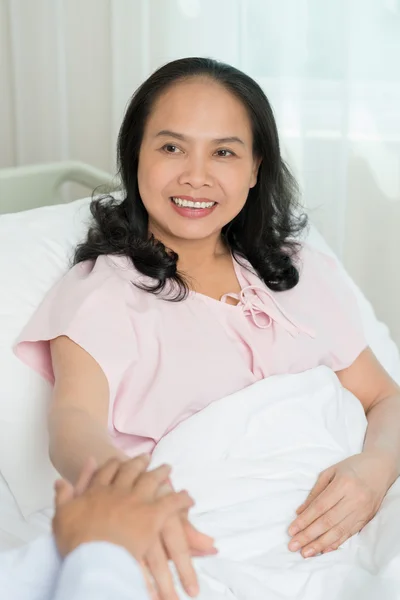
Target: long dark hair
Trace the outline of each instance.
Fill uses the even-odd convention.
[[[306,217],[298,213],[298,190],[296,182],[281,156],[278,134],[272,109],[262,89],[253,79],[234,67],[208,58],[184,58],[166,64],[153,73],[135,92],[128,107],[119,133],[117,150],[118,168],[123,190],[123,200],[115,200],[111,195],[91,201],[91,211],[94,221],[89,231],[86,241],[77,247],[74,258],[74,264],[106,254],[124,255],[130,258],[139,272],[153,279],[154,283],[145,288],[148,292],[159,293],[171,282],[176,292],[167,299],[178,300],[185,298],[189,287],[177,268],[178,255],[148,234],[148,215],[139,193],[137,176],[139,153],[146,122],[156,100],[172,85],[180,81],[198,76],[212,79],[223,86],[240,100],[247,110],[251,122],[253,137],[253,155],[261,160],[256,186],[250,189],[246,203],[240,213],[222,229],[222,236],[235,257],[247,259],[270,290],[281,291],[293,288],[298,283],[299,275],[293,261],[296,248],[295,236],[306,226]]]

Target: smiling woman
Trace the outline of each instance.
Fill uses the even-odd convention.
[[[187,418],[217,400],[272,375],[298,373],[323,365],[335,371],[342,384],[360,399],[369,420],[364,452],[324,471],[291,528],[291,551],[302,549],[304,557],[335,548],[373,516],[400,470],[400,392],[367,347],[355,299],[330,258],[295,240],[307,221],[297,213],[297,186],[281,157],[278,136],[271,108],[261,88],[251,78],[234,68],[209,59],[189,58],[169,63],[157,71],[135,92],[122,123],[118,143],[118,159],[125,193],[122,202],[109,197],[91,202],[94,221],[86,239],[76,250],[74,266],[49,293],[22,333],[15,348],[18,355],[55,385],[49,420],[51,458],[60,473],[74,482],[89,455],[101,463],[114,456],[124,459],[143,451],[151,452],[162,437]],[[161,542],[145,557],[160,590],[175,599],[167,564],[167,553],[175,562],[185,589],[191,594],[196,581],[188,553],[212,553],[212,543],[183,518],[167,526]]]
[[[171,62],[155,72],[135,93],[128,108],[119,134],[118,153],[120,172],[126,192],[126,199],[119,205],[112,198],[93,203],[92,208],[96,223],[86,243],[76,250],[76,263],[94,258],[99,254],[120,254],[129,257],[139,272],[152,278],[146,289],[159,293],[168,285],[170,299],[184,299],[189,289],[186,279],[190,276],[194,289],[200,290],[199,274],[186,261],[188,251],[193,255],[225,257],[225,264],[221,264],[224,274],[231,263],[228,253],[249,260],[260,276],[273,289],[280,290],[292,288],[298,282],[298,273],[290,258],[295,246],[291,240],[306,224],[305,216],[295,217],[297,205],[297,185],[281,157],[277,130],[271,107],[264,93],[255,81],[235,68],[209,59],[193,58]],[[230,280],[236,292],[238,287],[231,267]]]
[[[179,253],[182,243],[195,245],[200,242],[203,252],[217,246],[222,251],[220,233],[224,226],[234,220],[244,207],[250,189],[255,186],[260,159],[253,151],[251,123],[243,103],[218,83],[207,79],[197,78],[180,82],[169,88],[155,103],[146,125],[139,155],[138,176],[139,193],[149,217],[149,229],[156,239],[161,240],[167,248],[172,248]],[[164,123],[170,124],[168,130],[161,129]]]

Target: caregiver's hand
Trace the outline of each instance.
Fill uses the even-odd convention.
[[[296,511],[298,515],[289,528],[289,533],[292,537],[288,548],[293,551],[301,550],[301,554],[306,558],[338,549],[348,538],[357,533],[375,516],[388,490],[395,479],[393,462],[383,453],[369,451],[352,456],[322,472],[307,499]]]
[[[217,553],[211,537],[201,533],[190,524],[186,512],[179,516],[175,515],[171,516],[165,524],[161,534],[161,540],[157,540],[146,555],[145,560],[148,568],[154,580],[158,596],[162,600],[178,600],[168,564],[168,559],[173,560],[182,585],[187,594],[192,597],[197,595],[199,591],[197,577],[191,561],[191,556],[205,556]],[[173,493],[172,484],[166,483],[158,491],[158,496],[164,496]]]
[[[150,457],[142,456],[122,463],[116,459],[112,459],[95,472],[90,468],[87,474],[84,491],[76,490],[71,495],[71,486],[61,479],[56,486],[56,509],[53,521],[53,532],[60,555],[64,557],[82,544],[94,541],[106,541],[123,547],[135,557],[139,562],[159,536],[164,525],[170,516],[189,509],[194,504],[187,493],[174,494],[156,499],[156,492],[169,476],[170,468],[164,465],[152,471],[146,471]],[[90,481],[88,479],[91,470]]]

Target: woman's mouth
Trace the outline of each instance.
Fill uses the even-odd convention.
[[[206,199],[202,199],[198,200],[194,198],[192,199],[185,198],[179,197],[171,197],[170,200],[172,205],[176,212],[182,216],[189,218],[197,218],[204,217],[210,214],[215,208],[217,204],[216,202]]]

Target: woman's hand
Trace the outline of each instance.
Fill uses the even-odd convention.
[[[214,547],[212,538],[198,531],[188,520],[188,510],[180,512],[180,516],[172,516],[165,524],[161,534],[161,540],[154,544],[140,563],[149,596],[153,600],[174,600],[178,598],[176,594],[168,564],[168,559],[174,562],[182,584],[187,593],[196,595],[198,590],[197,578],[191,562],[191,557],[208,556],[218,553]],[[97,470],[96,461],[92,457],[86,463],[74,487],[65,480],[57,483],[62,486],[64,503],[80,496],[87,491]],[[174,493],[171,483],[163,483],[157,490],[156,497],[160,497]],[[108,461],[115,464],[119,461]]]
[[[159,600],[178,600],[168,564],[169,558],[174,563],[182,585],[187,594],[192,597],[197,595],[199,591],[197,577],[193,567],[191,557],[212,555],[218,553],[214,547],[212,538],[199,532],[189,522],[186,511],[179,516],[175,515],[168,519],[161,533],[161,538],[151,548],[145,557],[145,561],[153,579]],[[158,495],[167,495],[173,492],[172,484],[164,484],[158,491]]]
[[[333,466],[322,472],[304,504],[297,509],[298,516],[289,527],[289,533],[292,537],[288,548],[293,551],[301,550],[301,554],[306,558],[338,549],[348,538],[357,533],[375,516],[388,490],[396,478],[395,464],[385,454],[370,451],[355,455]]]
[[[140,456],[131,460],[123,462],[113,458],[94,473],[92,468],[83,474],[80,483],[84,489],[78,490],[63,480],[58,481],[56,487],[56,509],[53,521],[53,534],[60,554],[63,558],[82,544],[93,541],[106,541],[125,548],[138,561],[142,561],[146,554],[159,537],[170,516],[182,514],[194,504],[186,492],[172,493],[163,497],[157,496],[157,491],[168,478],[171,469],[164,465],[152,471],[147,471],[149,456]]]

